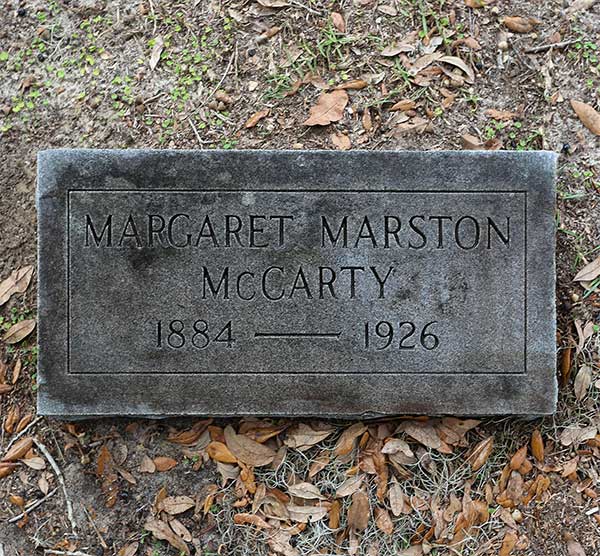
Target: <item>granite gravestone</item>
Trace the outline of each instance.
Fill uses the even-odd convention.
[[[40,152],[38,163],[39,256],[39,413],[60,416],[142,415],[263,415],[374,416],[386,414],[547,414],[555,409],[554,208],[555,155],[547,152],[486,152],[160,151],[58,150]]]

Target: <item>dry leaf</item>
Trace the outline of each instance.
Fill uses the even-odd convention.
[[[377,527],[384,533],[388,535],[392,535],[394,528],[393,523],[391,519],[387,510],[378,506],[375,510],[375,522]]]
[[[0,478],[3,478],[11,474],[18,466],[16,463],[6,462],[0,462]]]
[[[440,439],[439,435],[435,427],[431,422],[409,421],[404,421],[399,425],[398,430],[402,431],[420,443],[430,448],[435,449],[443,453],[451,453],[452,451],[448,445]]]
[[[248,129],[256,126],[260,120],[264,118],[269,115],[270,111],[269,109],[264,109],[254,113],[246,122],[244,127]]]
[[[310,483],[306,482],[302,482],[295,485],[289,486],[288,491],[291,495],[295,497],[309,500],[314,499],[322,500],[326,500],[326,497],[321,494],[318,488],[314,485]]]
[[[24,437],[15,442],[8,452],[4,456],[2,459],[3,462],[9,462],[18,460],[24,457],[31,448],[33,444],[33,439],[30,437]]]
[[[592,368],[587,365],[583,365],[579,370],[575,378],[574,385],[574,389],[577,400],[582,400],[586,395],[591,384],[592,380]]]
[[[337,456],[343,456],[348,454],[353,450],[355,442],[358,436],[362,435],[367,429],[363,423],[358,422],[345,429],[344,431],[338,440],[334,448],[334,454]]]
[[[44,477],[46,476],[43,476],[38,479],[38,487],[43,494],[47,495],[49,491],[49,485],[48,480]]]
[[[600,274],[600,256],[582,268],[575,277],[573,281],[586,282],[590,282],[596,279]]]
[[[235,524],[240,525],[253,525],[259,528],[264,529],[269,529],[273,527],[258,515],[246,513],[238,513],[240,514],[235,514],[233,520]]]
[[[406,111],[414,109],[416,106],[416,101],[409,99],[402,99],[389,108],[389,111]]]
[[[465,5],[470,8],[476,9],[485,7],[485,0],[465,0]]]
[[[331,140],[336,149],[341,150],[349,150],[351,147],[351,141],[347,134],[339,133],[332,133],[331,136]]]
[[[586,10],[593,6],[598,0],[574,0],[571,5],[567,8],[566,13],[569,14],[576,13],[577,11]]]
[[[395,478],[392,483],[388,490],[388,498],[393,515],[397,517],[403,513],[404,505],[404,493],[400,485]]]
[[[172,430],[166,439],[170,442],[182,445],[189,446],[196,444],[212,422],[212,418],[196,422],[191,429],[180,431]]]
[[[410,458],[414,457],[414,454],[410,448],[407,442],[401,439],[396,438],[392,438],[385,443],[381,451],[384,454],[393,454],[402,453],[406,456]]]
[[[35,319],[30,319],[28,320],[23,320],[18,322],[11,327],[5,335],[3,339],[7,344],[14,344],[19,342],[26,338],[34,329],[36,325]]]
[[[574,425],[575,426],[566,427],[561,433],[559,438],[562,445],[567,446],[574,445],[575,447],[579,444],[596,436],[597,430],[597,426],[593,425],[586,427],[581,427]]]
[[[153,534],[154,537],[159,540],[165,540],[172,546],[178,550],[183,552],[188,556],[189,556],[190,552],[184,540],[174,533],[170,528],[168,524],[153,518],[150,518],[144,525],[145,529]]]
[[[475,75],[473,69],[460,58],[455,56],[443,56],[438,59],[438,62],[446,63],[457,67],[465,73],[467,77],[466,81],[469,83],[473,83],[475,80]]]
[[[362,484],[365,475],[356,475],[345,480],[338,488],[335,493],[335,498],[340,498],[354,494],[358,490]]]
[[[336,12],[332,12],[331,15],[332,22],[335,28],[341,33],[345,33],[346,31],[346,25],[343,17],[340,13]]]
[[[302,124],[307,126],[322,125],[326,125],[332,122],[339,121],[343,116],[344,110],[348,102],[348,94],[343,90],[335,90],[330,93],[322,93],[319,97],[316,104],[310,110],[308,119]]]
[[[154,39],[154,44],[152,49],[150,58],[149,63],[151,70],[155,69],[160,59],[160,57],[164,47],[164,42],[161,36],[159,36]]]
[[[508,16],[503,19],[503,24],[511,31],[518,33],[528,33],[533,31],[534,27],[540,23],[535,18],[526,18],[518,16]]]
[[[178,462],[174,459],[169,457],[160,456],[153,459],[153,462],[155,466],[157,471],[162,472],[168,471],[176,466]]]
[[[270,448],[251,439],[243,435],[237,435],[230,425],[225,428],[224,433],[227,447],[234,456],[240,461],[250,466],[258,467],[270,464],[276,456],[276,452]]]
[[[139,547],[139,543],[138,542],[134,542],[128,544],[121,548],[117,554],[117,556],[135,556],[137,552]]]
[[[284,0],[257,0],[259,4],[265,7],[270,8],[281,8],[289,6],[288,2]]]
[[[174,497],[167,497],[162,500],[158,505],[158,509],[167,513],[171,515],[177,515],[186,511],[196,506],[195,500],[188,496],[176,496]]]
[[[493,450],[494,440],[493,436],[491,436],[478,443],[471,454],[467,460],[470,464],[473,472],[475,472],[481,468],[487,461]]]
[[[0,307],[7,302],[13,294],[20,293],[24,293],[27,289],[30,283],[34,271],[34,267],[30,265],[14,271],[11,273],[7,279],[0,283]]]
[[[359,79],[351,80],[341,84],[335,87],[336,90],[360,90],[368,86],[368,84],[365,80]]]
[[[518,449],[517,451],[513,456],[510,461],[509,465],[512,470],[519,470],[524,463],[526,459],[527,455],[527,444]]]
[[[569,536],[567,539],[567,550],[568,556],[586,556],[586,553],[582,545],[578,542],[569,534]]]
[[[323,506],[299,506],[288,504],[286,508],[288,512],[290,519],[299,523],[306,523],[319,521],[325,518],[328,512],[327,508]]]
[[[385,48],[381,53],[382,56],[387,57],[392,57],[396,56],[401,53],[412,52],[416,49],[414,45],[406,44],[399,44],[397,45],[393,45]]]
[[[283,529],[279,529],[269,533],[267,540],[270,549],[277,554],[284,556],[301,556],[300,552],[290,544],[291,534]]]
[[[487,116],[498,121],[507,121],[512,120],[518,117],[518,114],[510,111],[491,109],[489,109],[484,112]]]
[[[0,395],[6,394],[12,390],[12,386],[5,384],[0,384]]]
[[[370,507],[368,495],[363,491],[356,491],[352,497],[352,502],[348,510],[347,520],[349,529],[356,533],[363,531],[368,525],[370,514]]]
[[[594,109],[591,105],[578,101],[572,99],[570,102],[572,107],[583,124],[594,134],[600,136],[600,113]]]
[[[329,512],[329,528],[333,530],[338,529],[340,525],[341,511],[341,504],[339,500],[334,500],[331,505]]]
[[[32,469],[37,470],[44,470],[46,467],[46,463],[44,459],[38,456],[35,456],[30,458],[21,460],[24,464]]]
[[[156,470],[156,466],[153,460],[146,455],[143,455],[139,470],[143,473],[154,473]]]
[[[284,444],[289,447],[301,451],[305,451],[326,438],[332,434],[336,430],[330,427],[318,429],[314,429],[306,424],[301,423],[288,432],[287,436],[284,440]]]
[[[509,556],[511,553],[517,542],[518,538],[515,532],[510,530],[505,533],[502,545],[499,552],[499,556]]]
[[[19,358],[14,365],[12,375],[11,382],[14,386],[18,380],[22,367],[22,363],[20,358]]]
[[[231,463],[233,464],[237,463],[237,460],[227,447],[226,445],[220,442],[213,441],[207,446],[206,450],[210,458],[216,461],[224,463]]]
[[[531,452],[534,457],[539,463],[543,463],[544,459],[544,444],[542,436],[539,430],[535,429],[532,434],[531,443]]]

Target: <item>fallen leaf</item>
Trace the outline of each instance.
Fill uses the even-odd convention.
[[[582,545],[573,538],[568,538],[567,543],[567,550],[568,556],[586,556],[586,553]]]
[[[387,510],[378,506],[375,510],[375,521],[377,528],[387,535],[392,535],[394,528],[393,523],[391,519]]]
[[[400,516],[403,512],[404,506],[404,493],[399,483],[394,479],[391,485],[388,490],[388,498],[390,505],[391,510],[394,516],[396,517]]]
[[[435,427],[431,422],[409,421],[411,420],[402,422],[397,429],[404,432],[418,442],[430,448],[435,449],[443,453],[451,453],[452,451],[448,445],[440,439],[439,435]]]
[[[310,483],[306,482],[302,482],[295,485],[291,485],[288,487],[288,491],[291,495],[295,497],[309,500],[314,499],[322,500],[326,500],[326,497],[322,495],[318,488],[314,485]]]
[[[189,556],[190,552],[188,547],[184,540],[171,530],[168,524],[153,518],[151,518],[144,524],[144,528],[148,531],[151,532],[156,539],[166,541],[173,547]]]
[[[5,335],[3,339],[7,344],[14,344],[19,342],[26,338],[34,329],[36,325],[35,319],[30,319],[28,320],[23,320],[18,322],[11,327]]]
[[[512,457],[509,463],[511,469],[516,470],[520,469],[524,462],[527,456],[527,444],[518,449],[517,451]]]
[[[234,515],[233,520],[235,524],[240,525],[253,525],[259,528],[264,529],[269,529],[273,527],[258,515],[246,513],[240,513]]]
[[[474,83],[475,79],[475,75],[473,69],[466,63],[460,58],[455,56],[443,56],[438,59],[438,62],[446,63],[457,67],[464,72],[467,77],[466,81],[470,83]]]
[[[289,5],[288,1],[282,0],[257,0],[259,4],[265,7],[270,8],[279,8],[288,7]]]
[[[494,437],[490,436],[477,444],[471,454],[467,459],[471,466],[473,472],[478,471],[487,461],[492,452],[494,443]]]
[[[384,454],[393,454],[402,453],[406,456],[411,458],[415,456],[407,442],[401,439],[396,438],[392,438],[387,441],[384,445],[381,451]]]
[[[30,437],[23,437],[15,442],[8,452],[7,452],[2,459],[3,462],[9,462],[18,460],[24,457],[31,448],[33,444],[33,439]]]
[[[526,18],[518,16],[507,16],[502,21],[505,26],[511,31],[518,33],[528,33],[533,31],[534,27],[540,23],[535,18]]]
[[[301,423],[288,432],[287,436],[284,440],[284,444],[289,447],[301,451],[305,451],[325,439],[333,433],[335,429],[330,427],[319,429],[315,429],[305,424]]]
[[[574,13],[578,11],[586,10],[593,6],[598,0],[574,0],[570,6],[566,10],[566,14],[570,14]]]
[[[11,296],[17,293],[24,293],[27,289],[30,283],[34,271],[34,267],[30,265],[14,271],[11,273],[7,279],[0,283],[0,307],[9,300]]]
[[[485,0],[465,0],[465,4],[466,6],[474,9],[481,8],[485,7]]]
[[[515,532],[510,530],[506,532],[503,540],[502,545],[499,552],[499,556],[509,556],[511,553],[517,542],[518,538]]]
[[[32,469],[37,470],[44,470],[46,467],[46,463],[44,459],[38,456],[36,456],[26,459],[22,459],[21,462]]]
[[[7,393],[11,391],[13,387],[9,385],[5,384],[0,384],[0,395],[6,394]]]
[[[582,400],[586,395],[591,384],[592,380],[592,368],[587,365],[582,365],[579,370],[575,378],[574,385],[574,389],[577,400]]]
[[[213,441],[208,445],[206,449],[207,453],[211,459],[224,463],[230,463],[234,464],[237,463],[237,459],[230,451],[224,443]]]
[[[256,126],[260,120],[264,118],[269,115],[270,111],[269,109],[264,109],[254,113],[246,122],[244,127],[248,129]]]
[[[316,104],[310,110],[308,119],[302,124],[307,126],[322,125],[326,125],[332,122],[339,121],[343,116],[344,110],[348,102],[348,94],[343,90],[335,90],[330,93],[322,93],[319,97]]]
[[[341,504],[339,500],[334,500],[331,505],[329,512],[329,529],[335,530],[339,528],[341,519]]]
[[[539,463],[543,463],[544,459],[544,444],[542,436],[539,430],[535,429],[532,434],[531,443],[531,450],[534,457]]]
[[[348,528],[357,533],[363,531],[368,525],[370,517],[370,505],[368,495],[363,491],[356,491],[352,497],[352,502],[348,510],[347,518]]]
[[[41,476],[38,480],[38,487],[43,494],[47,495],[49,491],[49,484],[47,479],[43,476]]]
[[[600,113],[594,109],[591,105],[578,101],[572,99],[570,102],[572,107],[583,124],[594,134],[600,136]]]
[[[597,426],[593,425],[586,427],[580,427],[577,425],[565,427],[561,433],[559,438],[560,442],[563,446],[567,446],[574,445],[575,447],[579,444],[596,436],[597,430]]]
[[[369,85],[365,80],[359,79],[348,81],[335,87],[336,90],[344,89],[342,90],[360,90],[367,87]]]
[[[325,518],[328,512],[327,508],[323,506],[300,506],[288,504],[286,508],[288,512],[290,519],[299,523],[306,523],[319,521]]]
[[[190,429],[180,431],[172,430],[167,438],[168,441],[174,443],[182,445],[189,446],[196,444],[212,422],[212,418],[196,422]]]
[[[392,57],[396,56],[401,53],[412,52],[416,49],[414,45],[406,44],[397,44],[399,45],[394,45],[384,48],[380,55],[387,57]]]
[[[240,461],[250,466],[258,467],[270,464],[276,456],[276,452],[270,448],[251,439],[243,435],[237,435],[230,425],[225,428],[224,433],[227,447],[234,456]]]
[[[335,493],[335,498],[340,498],[352,495],[359,489],[362,484],[364,479],[364,475],[356,475],[345,480],[338,488]]]
[[[296,548],[291,546],[290,542],[291,538],[291,534],[289,532],[282,529],[278,529],[268,535],[267,541],[268,547],[277,554],[284,556],[301,556],[300,552]]]
[[[414,109],[416,106],[416,101],[409,99],[402,99],[389,108],[389,111],[406,111]]]
[[[491,118],[498,121],[507,121],[512,120],[518,117],[518,114],[514,112],[503,110],[489,109],[485,111],[486,115]]]
[[[153,459],[153,462],[155,466],[157,471],[162,472],[168,471],[176,466],[178,462],[172,458],[163,456],[160,456]]]
[[[349,150],[351,147],[351,141],[347,134],[339,133],[332,133],[331,136],[331,140],[336,149],[341,150]]]
[[[354,449],[354,445],[357,437],[362,435],[367,429],[363,423],[358,422],[345,429],[336,444],[333,451],[336,456],[343,456],[349,454]]]
[[[135,556],[137,552],[139,547],[139,543],[138,542],[134,542],[128,544],[121,548],[117,554],[117,556]]]
[[[172,515],[177,515],[195,507],[196,503],[195,500],[188,496],[176,496],[172,497],[165,497],[158,505],[158,509]]]
[[[145,473],[152,473],[156,472],[156,466],[153,460],[146,455],[143,455],[142,458],[140,465],[140,472]]]
[[[22,367],[22,363],[20,358],[19,358],[14,365],[12,375],[11,382],[14,386],[18,380]]]
[[[345,21],[343,17],[340,13],[336,12],[332,12],[331,15],[332,22],[335,28],[341,33],[345,33],[346,31],[346,26]]]
[[[164,47],[164,42],[161,36],[159,36],[154,39],[154,44],[152,48],[151,55],[149,61],[149,65],[152,71],[155,69],[160,59],[160,57]]]
[[[18,466],[16,463],[6,462],[0,462],[0,478],[3,478],[11,474]]]
[[[600,256],[582,268],[575,277],[573,281],[586,282],[590,282],[596,279],[600,274]]]

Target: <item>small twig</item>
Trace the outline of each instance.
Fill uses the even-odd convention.
[[[32,511],[38,507],[57,492],[58,488],[55,488],[42,498],[33,503],[30,507],[25,508],[23,512],[9,519],[7,523],[12,523],[16,522],[20,520]],[[0,556],[3,554],[0,551]]]
[[[555,43],[542,45],[535,47],[531,47],[524,50],[525,53],[535,53],[544,51],[553,48],[562,48],[578,42],[577,38],[571,40],[567,40]]]
[[[194,133],[199,144],[202,145],[202,141],[196,128],[193,122],[191,117],[188,117],[187,119]]]
[[[70,556],[93,556],[87,553],[76,551],[78,552],[62,551],[50,549],[45,549],[44,551],[44,555],[49,555]]]
[[[44,418],[41,416],[39,416],[30,423],[19,433],[12,438],[9,442],[4,452],[5,454],[17,440],[25,434],[35,425]]]
[[[65,480],[63,475],[58,465],[44,444],[40,442],[37,438],[33,437],[33,441],[36,446],[49,462],[55,473],[61,487],[62,487],[63,493],[67,507],[67,516],[71,525],[73,535],[77,537],[77,525],[74,518],[72,504],[67,492]]]
[[[323,11],[318,11],[306,5],[301,2],[293,0],[290,0],[290,3],[295,6],[299,8],[303,9],[309,12],[310,13],[317,15],[322,15]]]
[[[88,510],[85,505],[82,504],[82,506],[90,523],[96,534],[97,535],[101,545],[105,550],[108,550],[109,548],[102,536],[91,516]]]

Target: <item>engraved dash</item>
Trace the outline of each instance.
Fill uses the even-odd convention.
[[[313,338],[334,339],[340,338],[342,332],[325,332],[321,333],[301,332],[255,332],[255,338],[276,339],[308,338],[307,339]]]

